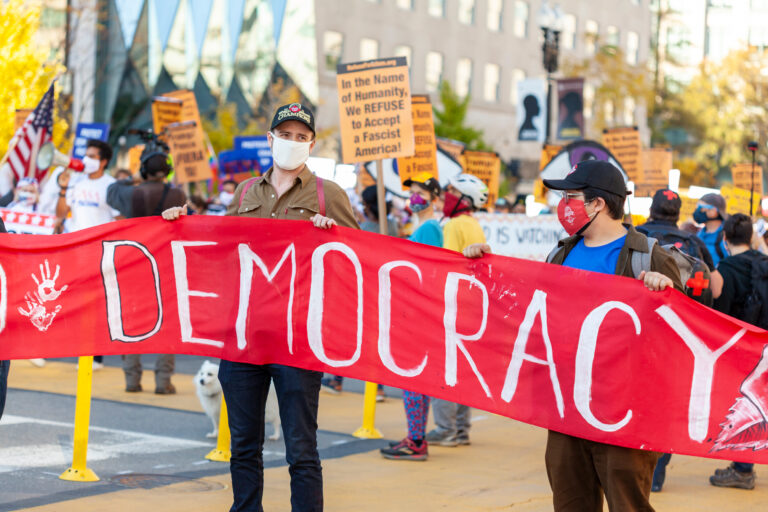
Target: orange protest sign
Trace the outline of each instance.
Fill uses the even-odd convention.
[[[734,187],[746,190],[754,190],[755,194],[762,195],[763,191],[763,174],[761,165],[754,165],[754,176],[752,176],[753,167],[751,163],[742,163],[738,164],[733,164],[731,167],[732,178]]]
[[[665,148],[652,148],[650,149],[644,149],[642,153],[642,171],[639,177],[635,182],[635,191],[634,195],[637,197],[651,197],[657,190],[667,188],[669,184],[669,171],[672,167],[673,159],[672,151]]]
[[[160,134],[165,130],[168,125],[181,122],[182,100],[163,96],[159,96],[152,99],[152,110],[153,128],[155,133]]]
[[[462,154],[465,148],[465,144],[449,139],[441,137],[436,137],[436,144],[438,148],[450,156],[463,167],[464,165]]]
[[[611,151],[626,172],[630,181],[637,183],[642,177],[642,146],[639,132],[637,127],[617,127],[619,128],[604,129],[602,138],[604,146]]]
[[[189,90],[183,89],[164,94],[162,95],[165,97],[171,98],[182,101],[180,117],[179,122],[194,121],[202,131],[202,126],[198,107],[194,93]]]
[[[405,57],[379,59],[362,62],[339,64],[337,68],[337,82],[339,94],[339,115],[342,147],[342,160],[345,164],[392,158],[414,156],[414,138],[408,66]]]
[[[432,107],[429,96],[423,95],[412,95],[412,113],[415,147],[414,156],[397,158],[397,164],[398,172],[402,183],[411,177],[419,173],[426,172],[439,179]]]
[[[550,161],[562,150],[562,146],[557,145],[545,144],[542,149],[540,161],[540,165],[539,170],[543,170]]]
[[[140,145],[131,147],[128,152],[129,168],[132,174],[135,174],[139,172],[141,163],[140,160],[141,155],[146,145]]]
[[[168,125],[168,139],[173,162],[176,180],[181,183],[206,180],[212,178],[212,172],[207,157],[205,145],[197,126],[193,121]]]
[[[498,197],[499,182],[501,167],[501,161],[498,155],[492,152],[470,151],[465,151],[463,155],[465,159],[466,165],[465,172],[473,175],[479,178],[488,186],[489,194],[487,205],[492,206],[494,205]]]
[[[679,222],[681,223],[691,219],[698,203],[698,199],[691,198],[684,194],[680,193],[679,196],[681,200],[681,205],[679,218]]]
[[[14,128],[14,133],[23,125],[27,118],[35,109],[15,109]]]

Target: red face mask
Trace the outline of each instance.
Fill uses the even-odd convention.
[[[594,218],[590,219],[585,207],[585,203],[576,199],[572,199],[568,201],[562,198],[558,205],[558,219],[563,227],[569,235],[579,234],[587,228]]]
[[[444,201],[443,212],[446,217],[452,218],[464,213],[468,213],[471,209],[471,205],[468,199],[457,196],[449,192],[446,191]]]

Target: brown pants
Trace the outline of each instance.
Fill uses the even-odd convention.
[[[549,431],[545,457],[546,468],[553,495],[554,512],[603,512],[603,492],[611,512],[654,512],[649,500],[653,473],[659,453],[604,444]]]
[[[168,386],[175,367],[175,354],[158,354],[155,364],[155,374],[156,388],[164,388]],[[140,384],[142,375],[141,354],[129,354],[123,356],[123,369],[125,374],[126,386],[134,386]]]

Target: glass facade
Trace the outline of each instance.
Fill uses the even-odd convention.
[[[268,117],[275,97],[293,97],[312,105],[318,102],[318,69],[313,0],[108,0],[104,2],[105,35],[97,38],[98,75],[95,79],[96,97],[95,121],[112,123],[114,133],[120,133],[128,127],[147,127],[151,125],[150,97],[179,89],[194,90],[202,116],[211,116],[220,103],[235,103],[240,119]],[[338,60],[342,42],[326,39],[325,60]]]

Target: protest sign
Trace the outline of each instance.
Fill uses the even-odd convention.
[[[486,204],[491,207],[494,205],[498,197],[500,173],[501,171],[501,161],[498,155],[492,152],[470,151],[464,151],[463,156],[465,160],[465,168],[464,172],[471,174],[479,178],[488,186],[489,192],[488,200]],[[482,205],[475,205],[479,207]]]
[[[437,162],[437,148],[435,138],[434,125],[432,107],[429,96],[425,95],[412,95],[412,114],[415,149],[412,157],[401,157],[396,160],[398,173],[402,184],[411,177],[422,172],[427,172],[439,180],[439,174]]]
[[[414,136],[411,109],[411,99],[407,61],[405,57],[394,57],[353,63],[339,64],[337,68],[337,81],[339,96],[339,116],[342,150],[342,161],[347,164],[408,156],[414,156]]]
[[[6,229],[9,233],[22,234],[42,234],[53,235],[56,221],[56,215],[45,215],[32,212],[19,212],[4,208],[0,208],[0,214]]]
[[[207,156],[205,145],[200,136],[200,132],[193,121],[168,125],[168,139],[177,182],[182,183],[205,180],[212,178],[212,173]]]
[[[266,172],[273,165],[272,152],[268,140],[267,135],[247,135],[243,136],[234,136],[234,149],[243,151],[243,153],[248,159],[257,161],[259,170],[262,173]]]
[[[564,147],[557,145],[545,144],[542,149],[540,161],[539,171],[543,170],[550,162]]]
[[[464,164],[462,154],[466,146],[466,145],[458,141],[441,137],[436,137],[436,144],[438,148],[452,158],[463,167]]]
[[[500,214],[482,213],[475,215],[484,232],[487,242],[491,247],[494,254],[531,260],[544,261],[559,240],[567,236],[556,215],[541,215],[533,217],[529,217],[523,214]]]
[[[678,193],[681,200],[681,205],[679,218],[679,222],[681,223],[691,219],[698,203],[698,199],[692,198],[682,193]]]
[[[546,121],[548,113],[548,106],[546,100],[546,85],[544,79],[533,78],[519,81],[517,85],[517,128],[519,141],[531,141],[544,142],[546,133]]]
[[[35,109],[15,109],[14,126],[14,133],[23,125],[27,118]]]
[[[141,164],[141,155],[145,147],[146,146],[142,144],[131,147],[128,152],[129,169],[133,175],[139,172]]]
[[[754,190],[755,194],[759,195],[763,195],[763,177],[762,166],[755,164],[754,167],[754,176],[753,173],[753,165],[750,163],[742,163],[738,164],[733,164],[731,167],[732,178],[734,187],[746,190]]]
[[[642,162],[641,173],[638,179],[635,183],[635,197],[651,197],[658,190],[668,188],[669,184],[669,172],[672,167],[673,161],[673,155],[671,149],[661,148],[642,149]]]
[[[194,355],[258,364],[281,364],[370,381],[460,403],[584,439],[628,447],[745,462],[768,463],[768,333],[706,307],[671,289],[653,293],[635,279],[492,255],[472,261],[453,251],[347,228],[317,229],[310,222],[192,215],[171,223],[155,217],[125,220],[57,236],[0,235],[0,319],[0,359],[50,358],[97,354],[165,353]],[[41,300],[31,303],[24,297],[39,289],[39,267],[46,264],[55,277]],[[414,325],[424,334],[414,345]]]
[[[741,189],[727,184],[722,186],[720,192],[726,201],[726,210],[728,214],[742,213],[748,215],[755,215],[761,211],[761,194],[756,193],[752,195],[749,190]],[[750,213],[750,199],[752,199],[752,213]]]
[[[81,160],[85,157],[87,141],[90,139],[104,141],[108,140],[110,128],[110,124],[96,123],[78,123],[75,132],[75,136],[72,153],[72,157]]]
[[[643,173],[642,146],[639,131],[636,127],[619,127],[617,128],[604,129],[602,138],[603,144],[616,158],[627,174],[629,180],[636,184],[643,179]]]
[[[196,98],[193,91],[185,89],[168,92],[162,96],[182,101],[181,112],[179,118],[179,122],[194,122],[197,130],[199,139],[205,143],[206,137],[203,127]]]
[[[250,177],[261,174],[258,158],[254,152],[241,149],[219,151],[218,158],[220,173],[227,175],[229,179],[233,179],[237,181],[245,176]]]
[[[168,125],[181,122],[182,108],[183,103],[180,99],[161,96],[157,96],[152,99],[152,115],[154,132],[161,135]],[[167,137],[162,138],[167,141]]]
[[[561,140],[574,140],[584,138],[583,97],[583,88],[584,82],[583,78],[570,78],[557,80],[558,106],[558,122],[557,137]]]

